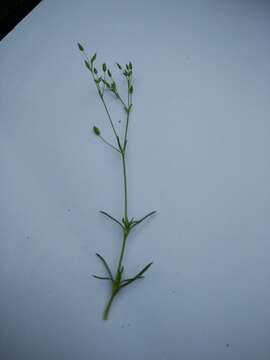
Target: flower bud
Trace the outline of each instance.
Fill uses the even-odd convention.
[[[99,128],[95,126],[93,126],[93,133],[94,131],[95,135],[100,136],[101,133]]]
[[[93,63],[96,59],[97,54],[96,53],[92,56],[91,60],[91,64],[93,64]]]
[[[78,42],[77,44],[80,51],[84,51],[84,49],[82,45]]]
[[[89,69],[87,70],[91,70],[91,68],[89,62],[85,60],[84,62],[86,67]]]

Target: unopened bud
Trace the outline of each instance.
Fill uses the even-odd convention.
[[[77,43],[78,47],[80,51],[84,51],[84,50],[83,46],[79,43]]]
[[[84,62],[86,67],[90,70],[91,70],[91,68],[89,62],[85,60]]]
[[[99,128],[95,126],[93,126],[93,133],[94,131],[95,135],[100,136],[101,133]]]
[[[91,65],[96,59],[97,53],[96,55],[96,53],[92,56],[91,61]]]

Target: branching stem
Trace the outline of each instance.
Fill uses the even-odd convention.
[[[111,127],[117,143],[116,147],[102,137],[98,128],[94,127],[95,134],[107,145],[120,154],[122,163],[124,195],[124,215],[121,222],[106,212],[101,210],[102,213],[113,221],[120,225],[123,233],[122,244],[115,274],[113,274],[107,262],[100,254],[96,254],[103,264],[108,275],[107,277],[102,276],[92,275],[99,280],[110,280],[112,288],[112,292],[104,311],[103,319],[107,321],[111,307],[111,306],[115,297],[121,289],[138,279],[142,279],[144,274],[152,264],[151,262],[147,265],[138,273],[133,277],[122,280],[124,270],[123,261],[125,253],[127,241],[130,232],[135,226],[143,221],[147,218],[155,213],[155,211],[153,211],[138,220],[134,220],[134,218],[129,219],[128,214],[128,192],[127,179],[126,156],[130,115],[132,104],[132,95],[133,91],[132,76],[133,71],[131,62],[123,69],[120,64],[117,63],[118,68],[121,70],[127,81],[127,105],[120,95],[116,84],[109,69],[108,71],[109,80],[106,80],[106,64],[103,64],[103,76],[98,76],[98,70],[93,66],[96,59],[96,54],[93,55],[91,59],[88,58],[82,45],[78,43],[79,50],[83,53],[85,60],[85,65],[90,72],[95,83],[99,96],[104,107]],[[124,108],[126,116],[126,119],[123,138],[121,139],[117,132],[110,113],[104,98],[106,88],[114,94]]]

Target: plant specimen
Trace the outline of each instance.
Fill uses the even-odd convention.
[[[123,261],[128,237],[132,229],[157,212],[152,211],[139,219],[130,218],[128,214],[128,198],[127,177],[126,156],[128,140],[128,134],[130,118],[130,114],[132,109],[132,95],[134,90],[133,75],[133,67],[131,62],[122,67],[119,63],[115,63],[127,82],[127,95],[125,100],[120,94],[120,91],[113,77],[111,70],[107,66],[104,62],[99,71],[95,65],[97,56],[96,52],[90,59],[86,54],[83,46],[78,42],[78,47],[84,58],[84,63],[96,87],[101,102],[105,109],[109,124],[111,128],[114,139],[114,143],[110,142],[103,137],[100,130],[97,126],[93,126],[93,131],[96,136],[113,151],[118,153],[122,163],[124,196],[124,213],[122,219],[118,220],[110,214],[104,211],[99,211],[105,216],[120,226],[123,236],[121,249],[117,266],[115,272],[112,271],[104,257],[97,253],[97,256],[104,266],[107,276],[102,276],[92,275],[97,279],[110,281],[111,285],[111,295],[105,308],[103,318],[105,321],[108,317],[112,303],[114,299],[121,289],[144,277],[144,273],[151,267],[152,261],[134,276],[126,278],[124,276],[124,269]],[[109,94],[115,97],[118,101],[123,110],[125,117],[124,127],[122,136],[119,135],[117,131],[105,99],[105,94]]]

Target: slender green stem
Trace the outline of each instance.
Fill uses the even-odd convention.
[[[122,98],[119,94],[120,93],[117,93],[117,97],[120,101],[122,104],[125,109],[126,107],[126,105]]]
[[[99,93],[101,100],[105,108],[105,110],[109,119],[112,129],[117,140],[118,136],[115,129],[113,122],[107,107],[106,103],[105,103],[103,95],[102,95]]]
[[[126,105],[124,101],[119,93],[119,90],[117,90],[116,94],[115,94],[118,99],[119,99],[122,104],[125,109],[126,107]],[[112,76],[111,79],[115,82],[116,84],[116,82]]]
[[[108,319],[108,317],[110,310],[111,306],[115,296],[116,296],[117,292],[112,292],[111,297],[110,297],[108,302],[105,308],[104,314],[103,315],[103,319],[106,320]]]
[[[125,232],[124,234],[122,244],[120,255],[120,256],[117,268],[117,272],[119,272],[121,270],[123,258],[125,250],[126,242],[128,236],[128,232],[127,235]]]
[[[130,80],[127,80],[128,86],[128,98],[127,115],[126,124],[124,138],[124,148],[126,145],[127,137],[129,121],[130,110],[131,100],[131,95],[129,90],[130,84]]]
[[[125,152],[122,152],[122,162],[123,170],[124,188],[124,216],[125,220],[128,220],[128,205],[127,188],[127,178],[126,165],[125,156]]]
[[[103,136],[99,135],[99,138],[107,145],[114,149],[115,151],[120,152],[119,149],[117,149],[114,145],[110,144],[106,139],[105,140]]]
[[[106,87],[105,83],[106,79],[106,72],[103,72],[103,78],[104,82],[103,83],[102,95],[103,97],[104,93]]]

